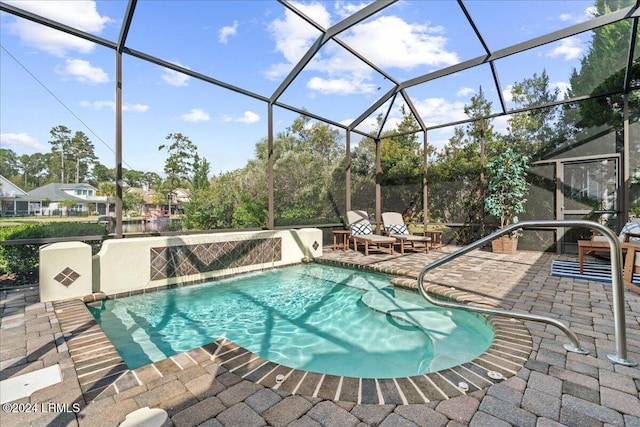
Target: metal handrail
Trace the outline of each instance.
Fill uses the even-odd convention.
[[[630,366],[634,366],[638,363],[627,358],[625,317],[624,312],[624,291],[622,279],[622,252],[619,239],[609,228],[593,221],[583,220],[528,220],[509,225],[425,266],[421,271],[418,277],[418,288],[423,297],[435,305],[453,308],[458,308],[490,315],[504,316],[546,323],[555,326],[564,332],[572,342],[563,346],[568,351],[587,355],[588,351],[581,347],[577,335],[561,322],[554,318],[527,313],[521,313],[485,307],[471,306],[466,304],[435,299],[430,296],[428,291],[424,286],[425,275],[430,271],[490,242],[494,239],[521,229],[534,228],[583,227],[596,230],[604,236],[610,245],[611,253],[612,292],[614,301],[613,307],[616,345],[616,354],[606,356],[614,363]]]

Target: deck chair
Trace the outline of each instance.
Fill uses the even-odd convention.
[[[385,231],[386,234],[397,239],[401,244],[401,253],[404,253],[404,249],[406,244],[410,245],[412,249],[415,248],[415,243],[420,243],[424,245],[425,252],[429,254],[429,246],[432,241],[431,237],[414,235],[410,233],[405,223],[401,214],[397,212],[386,212],[382,214],[382,219]]]
[[[349,239],[353,242],[354,248],[357,252],[357,247],[358,243],[364,244],[365,255],[369,256],[369,249],[370,245],[374,245],[378,249],[382,249],[381,246],[387,246],[390,254],[394,254],[394,244],[397,242],[395,238],[391,237],[374,234],[371,226],[367,212],[358,210],[359,211],[348,211],[346,215],[350,233]]]
[[[633,275],[639,273],[640,273],[640,243],[634,242],[629,242],[625,244],[626,250],[624,261],[623,283],[625,287],[635,292],[640,293],[640,285],[633,282]]]

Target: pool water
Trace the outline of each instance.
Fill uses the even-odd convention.
[[[471,313],[432,306],[417,293],[395,289],[389,282],[389,276],[317,264],[303,264],[206,283],[112,300],[105,300],[100,307],[89,308],[130,369],[136,368],[203,345],[221,338],[226,338],[264,358],[289,367],[315,372],[365,378],[386,378],[411,376],[440,370],[467,362],[485,351],[493,340],[493,329],[484,319]]]

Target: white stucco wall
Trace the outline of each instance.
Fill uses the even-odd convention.
[[[39,251],[39,290],[41,302],[83,297],[92,293],[92,273],[91,246],[82,242],[61,242],[42,246]]]
[[[322,255],[322,230],[309,228],[297,230],[236,232],[195,235],[114,239],[105,241],[100,252],[93,258],[93,291],[111,295],[179,283],[188,283],[204,279],[298,263],[304,258],[314,258]],[[151,248],[200,244],[216,242],[235,241],[272,238],[281,237],[282,245],[282,259],[279,261],[177,277],[152,281],[150,275],[150,252]]]

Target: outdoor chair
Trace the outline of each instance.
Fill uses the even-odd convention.
[[[424,245],[425,252],[429,254],[429,246],[432,242],[432,238],[427,236],[422,236],[411,234],[404,222],[402,215],[397,212],[386,212],[382,214],[382,219],[385,231],[386,234],[398,240],[401,246],[401,253],[404,254],[405,242],[410,244],[412,249],[416,248],[415,243],[420,243]]]
[[[626,248],[626,253],[624,261],[623,283],[625,287],[635,292],[640,293],[640,284],[633,283],[633,275],[640,273],[640,243],[634,242],[629,242],[625,244]]]
[[[350,233],[349,239],[353,242],[354,248],[357,252],[357,247],[358,243],[364,244],[365,255],[369,256],[369,249],[370,245],[374,245],[378,249],[382,249],[382,246],[387,246],[390,254],[394,254],[394,244],[398,241],[392,237],[374,234],[372,227],[369,221],[369,217],[366,211],[357,210],[359,211],[348,211],[346,215]]]

